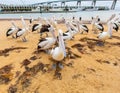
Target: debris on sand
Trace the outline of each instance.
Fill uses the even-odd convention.
[[[0,56],[6,56],[4,57],[9,56],[9,52],[15,50],[23,49],[27,49],[27,47],[10,47],[12,48],[7,48],[3,50],[0,50]]]
[[[70,61],[70,62],[66,64],[66,66],[71,67],[73,67],[74,62],[72,61]]]
[[[18,77],[18,81],[17,79],[15,86],[16,84],[17,89],[21,88],[19,89],[22,91],[23,91],[28,87],[31,85],[32,76],[33,78],[37,73],[41,71],[42,72],[44,73],[48,71],[49,67],[48,69],[49,65],[50,64],[44,64],[41,62],[39,62],[39,63],[30,68],[30,67],[25,66],[26,70],[27,71],[22,72],[24,73]],[[28,62],[29,63],[28,59],[25,59],[24,62]],[[20,72],[17,73],[20,74]],[[22,87],[23,88],[20,87],[21,85]],[[12,93],[12,92],[11,91],[11,93]],[[14,92],[13,91],[13,93],[14,93]]]
[[[87,68],[88,71],[96,72],[96,70],[92,68]]]
[[[8,65],[7,65],[1,68],[0,69],[0,84],[5,84],[9,83],[9,80],[10,82],[13,78],[13,73],[10,71],[13,69],[12,64]]]
[[[30,60],[34,60],[33,61],[37,59],[37,57],[36,56],[32,56],[31,58],[30,56]]]
[[[84,54],[86,52],[84,48],[86,46],[79,43],[78,43],[76,44],[75,44],[70,47],[75,48],[82,54]]]
[[[85,78],[87,76],[80,74],[76,74],[72,76],[72,79],[77,79],[81,77]]]
[[[21,68],[24,66],[26,66],[30,64],[32,62],[30,60],[26,59],[25,58],[21,64]]]
[[[97,59],[99,60],[95,60],[101,64],[103,63],[110,64],[110,62],[106,60],[103,60],[99,59],[101,60]]]
[[[8,88],[8,93],[16,93],[17,92],[17,88],[16,85],[10,85],[9,90]]]

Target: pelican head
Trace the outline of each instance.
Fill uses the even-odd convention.
[[[74,15],[72,19],[74,20],[75,19]]]
[[[82,19],[82,17],[79,17],[79,21],[83,20]]]

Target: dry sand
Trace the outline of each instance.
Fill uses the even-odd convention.
[[[11,24],[10,21],[5,20],[1,20],[3,21],[0,21],[0,93],[8,93],[8,91],[7,91],[11,85],[11,84],[16,86],[11,88],[17,89],[17,93],[120,93],[120,31],[118,32],[113,31],[113,38],[107,40],[105,46],[101,47],[96,45],[97,35],[92,33],[91,30],[91,26],[89,24],[88,26],[90,30],[89,34],[77,34],[74,39],[75,40],[67,41],[66,44],[71,50],[72,52],[72,57],[68,58],[65,59],[64,63],[64,69],[60,71],[62,78],[61,80],[57,79],[54,75],[55,71],[49,69],[53,63],[51,59],[51,56],[43,52],[36,53],[37,44],[40,36],[36,32],[28,34],[27,36],[28,42],[22,42],[20,38],[16,39],[12,39],[11,37],[6,38],[6,32],[8,28],[9,28]],[[28,59],[27,62],[31,61],[31,63],[27,66],[30,68],[29,71],[26,71],[24,66],[21,67],[21,63],[26,59]],[[1,69],[4,66],[12,64],[12,68],[8,69],[8,73],[4,72],[2,74]],[[5,83],[1,81],[1,75],[5,78],[10,80]],[[59,27],[65,31],[66,27],[62,24],[57,26]],[[15,20],[17,26],[21,27],[21,22],[17,20],[16,22]],[[35,73],[35,68],[37,68],[36,72]],[[45,72],[45,68],[46,70],[48,72]],[[31,60],[29,59],[33,57]],[[77,44],[77,46],[74,45]],[[45,65],[46,67],[43,66]]]

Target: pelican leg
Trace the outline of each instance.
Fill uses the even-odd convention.
[[[42,33],[40,33],[40,38],[42,38]]]
[[[57,64],[55,63],[52,64],[52,69],[56,69],[57,68]]]
[[[24,38],[22,38],[23,43],[24,42]]]
[[[50,54],[50,50],[46,49],[48,50],[43,50],[46,52],[44,53]]]
[[[94,34],[97,34],[97,29],[94,29]]]
[[[83,30],[82,32],[79,34],[83,34]]]
[[[39,33],[39,30],[37,30],[37,33]]]
[[[61,69],[63,69],[64,66],[63,65],[60,61],[58,64],[58,67]]]
[[[74,36],[72,37],[71,38],[70,40],[74,40]]]
[[[12,38],[16,38],[13,34],[12,37]]]
[[[24,41],[22,42],[27,42],[27,40],[24,36],[22,40]]]

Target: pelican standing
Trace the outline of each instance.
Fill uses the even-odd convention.
[[[108,24],[108,31],[100,33],[98,36],[98,38],[101,42],[102,41],[103,44],[101,45],[104,45],[106,39],[113,37],[112,36],[113,24],[114,23],[110,22]]]
[[[82,18],[80,17],[79,19],[79,23],[81,34],[83,34],[83,32],[87,32],[87,34],[89,30],[88,27],[84,24],[82,24],[82,19],[81,21]]]
[[[15,38],[14,34],[17,32],[18,28],[15,24],[13,20],[11,23],[12,23],[12,27],[7,30],[6,35],[7,37],[12,35],[13,38]]]
[[[65,45],[64,44],[63,36],[62,33],[63,35],[62,30],[59,30],[59,46],[55,47],[57,48],[52,49],[51,54],[53,59],[57,61],[61,61],[65,58],[63,57],[66,57]]]
[[[65,44],[64,43],[62,30],[59,29],[59,46],[58,46],[51,50],[51,55],[53,59],[54,60],[58,63],[52,65],[54,66],[52,67],[57,68],[57,64],[59,68],[62,69],[63,67],[62,62],[61,62],[66,56]]]
[[[34,20],[30,15],[29,23],[32,24]]]
[[[100,18],[98,16],[95,18],[92,17],[92,23],[91,21],[92,27],[92,31],[96,31],[94,32],[97,33],[96,30],[98,30],[102,32],[104,31],[104,27],[103,26],[100,22]]]
[[[65,40],[69,40],[73,39],[76,34],[80,31],[79,24],[76,20],[75,24],[76,22],[76,27],[71,24],[70,22],[66,22],[66,26],[68,30],[64,33],[63,34],[63,39]]]
[[[51,26],[49,29],[50,33],[51,31],[52,37],[42,38],[40,40],[38,44],[38,50],[44,50],[49,49],[56,43],[57,39],[54,32],[54,28]]]
[[[18,29],[18,32],[16,34],[16,38],[21,37],[22,37],[22,41],[24,42],[28,41],[27,40],[25,37],[27,33],[29,30],[28,26],[27,28],[26,25],[26,24],[22,16],[21,19],[23,27],[22,29]]]
[[[32,28],[32,32],[37,31],[38,33],[41,27],[42,27],[41,18],[38,18],[39,22],[39,23],[33,25]]]

